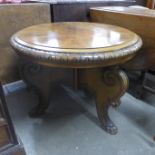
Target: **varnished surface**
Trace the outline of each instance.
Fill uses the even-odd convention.
[[[115,50],[123,48],[133,44],[138,41],[138,36],[134,33],[128,30],[123,28],[110,25],[91,23],[87,23],[81,22],[75,23],[68,22],[64,23],[44,24],[30,27],[18,32],[15,37],[16,41],[22,44],[30,47],[43,49],[50,48],[55,48],[59,49],[63,52],[63,49],[72,49],[73,51],[76,49],[89,49],[88,52],[93,52],[93,49],[102,48],[104,48],[102,52],[107,51]]]
[[[36,60],[40,63],[46,63],[46,65],[50,65],[70,67],[88,67],[105,66],[118,63],[121,63],[132,58],[136,52],[141,46],[142,43],[140,37],[134,33],[126,29],[116,26],[102,24],[82,22],[60,22],[62,23],[45,24],[32,26],[22,30],[18,32],[11,38],[11,42],[12,46],[16,49],[18,54],[22,56],[27,57],[30,59]],[[111,60],[115,58],[117,60]],[[107,61],[104,63],[102,62]],[[95,64],[91,63],[94,62]]]
[[[127,28],[133,31],[141,36],[143,40],[143,46],[142,48],[136,56],[130,62],[125,65],[127,68],[136,70],[147,69],[155,65],[155,28],[155,10],[144,9],[140,9],[124,7],[97,7],[95,8],[91,8],[90,11],[91,17],[91,21],[101,23],[113,24]]]

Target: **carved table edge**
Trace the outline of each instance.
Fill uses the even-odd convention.
[[[21,44],[17,42],[14,38],[14,36],[12,36],[10,40],[10,42],[11,46],[15,49],[16,53],[22,57],[32,61],[39,62],[45,64],[53,64],[53,66],[65,67],[72,68],[81,68],[98,67],[96,66],[100,67],[104,66],[104,63],[105,61],[121,59],[121,62],[119,61],[119,63],[123,63],[127,60],[126,59],[124,60],[122,59],[131,56],[133,57],[140,48],[141,48],[142,44],[142,39],[139,37],[135,43],[125,48],[119,49],[121,50],[116,50],[104,52],[98,51],[100,52],[94,51],[96,52],[84,52],[84,51],[79,53],[77,52],[59,52],[48,50],[43,50],[29,47]],[[46,55],[45,53],[46,51]]]

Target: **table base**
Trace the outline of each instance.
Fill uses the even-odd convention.
[[[107,132],[111,134],[116,134],[117,132],[117,128],[113,122],[111,120],[108,114],[108,110],[110,106],[118,106],[120,103],[120,98],[125,92],[128,87],[128,79],[126,75],[123,71],[121,71],[116,67],[110,67],[106,68],[102,68],[80,69],[76,69],[76,81],[77,87],[78,89],[82,89],[94,96],[96,100],[96,106],[98,117],[101,123],[102,128]],[[29,113],[31,117],[35,117],[39,116],[45,112],[49,105],[50,96],[52,80],[52,75],[50,75],[50,71],[45,71],[40,69],[41,66],[39,65],[28,63],[23,63],[21,66],[21,71],[24,80],[27,84],[35,89],[38,94],[39,98],[39,104],[35,107]],[[61,77],[65,76],[63,75],[63,73]]]

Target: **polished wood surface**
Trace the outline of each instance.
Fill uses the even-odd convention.
[[[37,62],[42,63],[49,65],[55,66],[77,68],[102,66],[106,66],[118,63],[122,63],[130,59],[135,55],[136,51],[140,48],[142,43],[140,37],[134,33],[126,29],[116,26],[109,25],[103,24],[92,23],[82,22],[63,22],[61,23],[45,24],[29,27],[18,32],[12,37],[11,42],[12,46],[17,49],[17,53],[22,56],[27,57],[30,59],[37,60]]]
[[[155,28],[155,10],[142,9],[125,7],[100,7],[98,8],[91,8],[90,11],[91,17],[91,21],[94,22],[112,24],[124,27],[129,29],[135,32],[141,36],[143,41],[143,46],[142,48],[136,56],[131,61],[124,65],[123,66],[129,69],[136,70],[148,69],[149,68],[155,65]]]
[[[83,49],[89,52],[93,52],[95,50],[94,49],[99,51],[101,50],[96,48],[102,48],[102,52],[110,51],[120,49],[131,45],[137,42],[139,38],[136,34],[128,30],[123,28],[110,25],[91,23],[92,24],[88,23],[81,22],[75,23],[68,22],[64,23],[44,24],[41,25],[33,26],[22,30],[17,33],[14,40],[21,44],[27,46],[34,48],[41,49],[51,48],[52,51],[55,47],[57,51],[68,52],[75,52],[77,48],[78,53],[79,52]],[[68,49],[73,49],[71,50]]]

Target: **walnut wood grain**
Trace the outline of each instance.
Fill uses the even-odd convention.
[[[137,50],[141,47],[142,43],[140,37],[131,31],[120,27],[109,25],[93,23],[81,22],[63,22],[61,23],[45,24],[29,27],[18,32],[11,38],[11,45],[15,48],[17,53],[21,56],[41,64],[60,67],[80,68],[105,66],[123,63],[132,58],[135,54]]]

